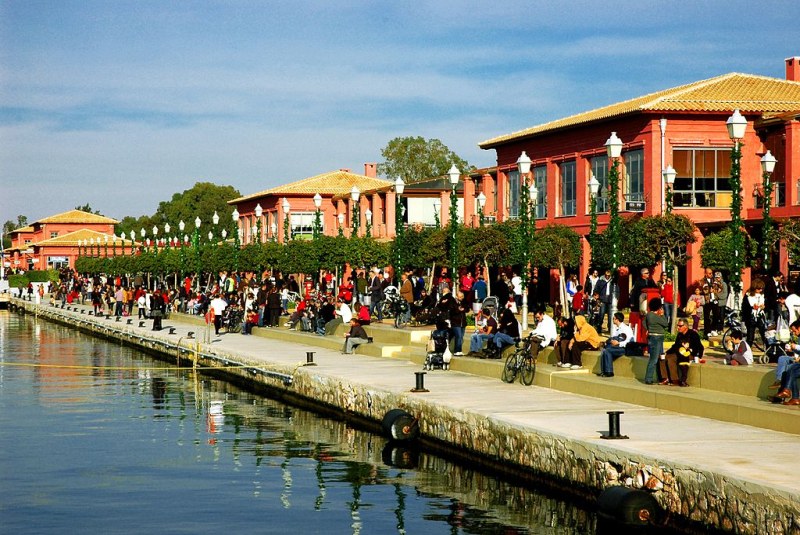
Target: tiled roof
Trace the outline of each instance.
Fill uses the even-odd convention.
[[[8,232],[8,235],[18,233],[33,232],[34,228],[33,227],[29,225],[30,226],[21,227]]]
[[[800,111],[800,83],[769,77],[736,73],[730,73],[724,75],[653,93],[546,123],[523,130],[490,139],[479,143],[480,147],[486,149],[511,140],[554,130],[646,111],[663,112],[730,112],[738,108],[744,114],[774,114]]]
[[[41,219],[36,221],[36,223],[44,224],[49,223],[91,223],[95,224],[100,223],[106,223],[115,224],[120,222],[118,221],[101,215],[89,213],[79,210],[71,210],[66,212]]]
[[[324,195],[338,195],[348,193],[355,184],[361,191],[372,190],[390,185],[389,181],[382,179],[369,177],[340,170],[314,176],[228,201],[228,204],[235,204],[251,199],[273,195],[313,195],[317,193]]]
[[[93,239],[97,242],[105,244],[105,237],[108,236],[110,248],[113,243],[113,235],[103,233],[88,229],[81,229],[76,231],[61,235],[28,245],[29,246],[77,246],[79,240],[89,240]],[[123,240],[118,236],[116,242],[118,247],[123,245],[130,246],[131,239]]]

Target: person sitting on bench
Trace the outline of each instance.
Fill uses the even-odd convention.
[[[509,301],[501,314],[497,333],[494,337],[493,341],[498,351],[497,353],[498,357],[504,348],[510,345],[514,345],[520,336],[520,328],[519,323],[511,309],[514,305],[514,301]]]
[[[351,327],[349,332],[345,334],[345,341],[343,349],[343,354],[352,354],[355,347],[369,342],[369,337],[361,324],[359,319],[354,317],[350,322]]]
[[[688,386],[687,380],[689,364],[694,358],[703,358],[704,348],[699,333],[690,327],[686,318],[679,318],[677,322],[677,333],[675,341],[671,348],[665,352],[665,359],[659,361],[661,384],[670,384],[684,386]]]

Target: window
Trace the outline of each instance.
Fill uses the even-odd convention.
[[[514,219],[518,218],[519,214],[520,188],[520,179],[518,170],[516,170],[507,172],[508,184],[507,204],[508,210],[508,216],[510,219]]]
[[[54,232],[50,232],[50,239],[58,237],[58,232],[56,231]]]
[[[560,167],[561,177],[561,216],[574,216],[576,211],[576,166],[575,161],[563,162]]]
[[[590,160],[592,173],[600,184],[598,190],[596,202],[596,213],[603,213],[608,212],[609,208],[608,168],[608,158],[604,155],[602,156],[594,157]]]
[[[290,221],[291,239],[311,239],[313,236],[314,212],[289,212]]]
[[[533,200],[534,206],[534,217],[537,219],[547,219],[547,205],[546,201],[547,185],[547,171],[546,166],[542,165],[543,166],[538,166],[533,169],[534,180],[538,191],[537,198]]]
[[[625,200],[630,201],[636,201],[640,202],[644,201],[644,172],[643,151],[641,150],[626,152],[624,156],[625,162],[626,181],[625,186]]]
[[[732,194],[729,180],[730,172],[730,149],[724,148],[700,148],[696,149],[677,149],[673,151],[673,166],[677,173],[673,189],[673,207],[710,207],[729,208],[732,198]]]

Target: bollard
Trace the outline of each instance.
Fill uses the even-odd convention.
[[[307,351],[309,352],[306,352],[307,361],[306,362],[306,366],[314,366],[318,365],[314,362],[314,356],[315,352],[311,351]]]
[[[145,321],[139,321],[139,325],[137,325],[141,328],[143,328],[145,325]]]
[[[120,322],[121,321],[121,317],[117,316],[116,316],[115,320],[116,322]]]
[[[627,439],[630,437],[620,434],[620,415],[625,413],[622,411],[606,411],[609,416],[609,432],[605,435],[601,435],[601,438],[608,439]]]
[[[81,309],[80,312],[81,314],[85,314],[85,310],[83,309]]]
[[[169,331],[168,335],[174,335],[175,333],[176,328],[174,327],[168,327]]]
[[[126,323],[127,325],[131,325],[133,320],[132,318],[128,318]]]
[[[189,331],[187,335],[188,340],[189,339],[193,339],[195,333],[193,331]]]
[[[410,391],[413,392],[418,393],[421,392],[429,392],[429,390],[425,389],[424,384],[424,375],[427,373],[423,371],[424,372],[415,372],[416,378],[416,384],[415,388]]]

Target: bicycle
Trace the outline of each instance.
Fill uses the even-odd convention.
[[[525,386],[530,386],[533,382],[536,370],[536,361],[533,357],[531,349],[533,343],[539,343],[540,339],[531,334],[515,343],[517,349],[506,359],[501,378],[505,382],[512,384],[515,380],[518,373],[521,381]]]

